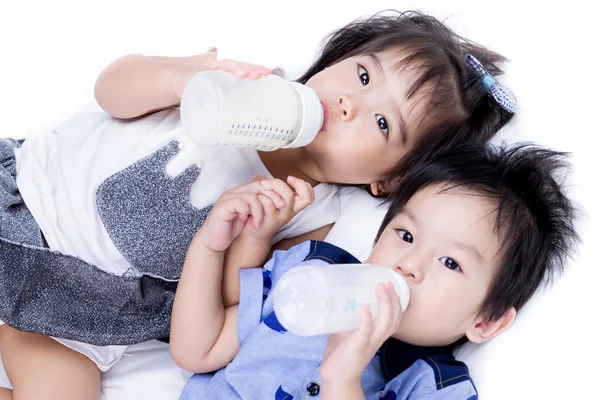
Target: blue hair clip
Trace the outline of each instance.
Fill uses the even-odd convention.
[[[507,111],[511,113],[514,113],[516,109],[516,100],[512,93],[505,87],[499,84],[491,74],[487,72],[479,60],[470,54],[465,54],[465,63],[472,69],[475,70],[481,79],[483,85],[500,106]]]

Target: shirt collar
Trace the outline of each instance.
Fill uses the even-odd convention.
[[[454,360],[452,352],[456,346],[465,342],[465,338],[446,346],[433,346],[429,347],[412,345],[390,337],[383,345],[380,350],[380,362],[382,371],[386,380],[390,380],[397,376],[412,365],[415,361],[437,354],[446,354]]]

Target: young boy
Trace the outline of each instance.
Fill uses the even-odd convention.
[[[554,175],[565,167],[564,154],[525,144],[506,149],[468,144],[411,168],[392,199],[368,262],[392,269],[407,279],[411,300],[404,314],[391,283],[377,285],[379,315],[374,319],[366,308],[356,332],[303,338],[287,333],[277,320],[269,293],[284,272],[300,264],[360,263],[346,251],[324,242],[308,241],[285,252],[277,252],[263,268],[244,268],[252,266],[251,247],[236,249],[248,259],[235,265],[222,255],[236,237],[261,240],[312,200],[306,186],[295,193],[282,181],[262,181],[223,196],[193,240],[186,259],[173,310],[171,349],[175,361],[184,368],[196,372],[185,388],[181,399],[297,399],[310,397],[328,399],[477,399],[477,392],[465,364],[454,359],[452,349],[468,340],[480,344],[507,329],[519,311],[540,285],[562,270],[565,260],[578,238],[574,228],[575,210]],[[287,208],[277,210],[261,190],[270,190],[283,198]],[[236,268],[240,268],[238,281],[231,279]]]

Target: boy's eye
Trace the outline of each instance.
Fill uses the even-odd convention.
[[[408,243],[413,243],[413,237],[411,233],[405,230],[401,229],[400,229],[397,231],[400,238],[404,241]]]
[[[385,135],[387,137],[389,133],[389,128],[386,118],[378,114],[376,114],[376,120],[380,129]]]
[[[358,74],[362,84],[365,86],[369,83],[370,80],[368,72],[365,68],[360,65],[359,64]]]
[[[444,257],[440,258],[440,260],[446,267],[452,270],[461,271],[461,269],[458,263],[452,259],[448,257]]]

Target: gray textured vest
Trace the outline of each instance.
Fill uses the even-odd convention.
[[[17,329],[99,345],[133,344],[148,340],[168,337],[173,299],[187,249],[195,233],[205,220],[212,206],[199,210],[190,205],[187,192],[201,171],[194,165],[173,179],[164,173],[165,167],[169,159],[178,152],[177,143],[173,142],[104,181],[98,189],[96,195],[97,208],[106,230],[119,250],[133,266],[143,273],[141,277],[111,275],[80,259],[45,248],[39,228],[20,196],[15,180],[16,174],[14,150],[21,143],[10,139],[0,139],[0,319]]]

